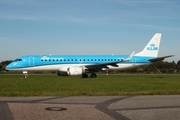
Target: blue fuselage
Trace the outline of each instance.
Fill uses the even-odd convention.
[[[44,70],[48,70],[57,71],[61,69],[61,67],[68,66],[74,66],[93,65],[91,64],[96,65],[106,63],[116,62],[121,61],[128,57],[128,55],[120,55],[122,56],[115,55],[103,56],[105,55],[95,56],[80,56],[82,55],[74,56],[57,56],[59,55],[53,56],[55,55],[51,56],[43,55],[45,56],[23,56],[17,59],[11,63],[7,66],[6,67],[7,70],[22,70],[20,71],[27,70],[43,70],[44,67]],[[151,62],[147,60],[153,57],[143,57],[133,56],[129,61],[118,63],[119,67],[115,66],[117,67],[109,66],[110,69],[112,69],[118,70],[125,69],[127,65],[127,67],[133,67],[150,63]],[[37,69],[40,68],[42,69]]]

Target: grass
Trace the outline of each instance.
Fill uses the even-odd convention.
[[[29,78],[25,79],[24,80],[23,75],[17,74],[19,75],[0,75],[0,96],[85,96],[94,96],[117,95],[169,95],[180,94],[180,75],[107,75],[109,76],[103,75],[98,75],[98,78],[92,79],[93,78],[88,78],[84,79],[79,76],[64,76],[60,77],[55,75],[29,75]]]

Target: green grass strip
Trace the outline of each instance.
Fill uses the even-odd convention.
[[[81,76],[62,76],[60,77],[56,75],[47,75],[44,74],[40,75],[31,75],[26,79],[23,78],[23,75],[0,75],[0,96],[100,96],[123,95],[171,95],[180,94],[180,75],[107,75],[100,75],[99,74],[97,78],[81,78]]]

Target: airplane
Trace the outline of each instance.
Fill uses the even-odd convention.
[[[158,57],[158,53],[160,45],[161,37],[161,33],[156,33],[142,51],[138,53],[132,52],[132,54],[128,55],[95,55],[97,56],[91,55],[72,55],[74,56],[66,55],[36,55],[24,56],[20,57],[12,62],[8,65],[6,66],[6,70],[23,71],[24,77],[25,78],[29,77],[28,76],[28,71],[57,71],[58,76],[65,76],[82,75],[82,78],[88,78],[88,73],[91,73],[90,77],[92,78],[96,78],[97,77],[96,72],[101,71],[107,71],[111,70],[113,71],[117,71],[134,68],[144,65],[146,65],[163,60],[166,58],[174,56],[175,55],[171,55],[160,57]]]

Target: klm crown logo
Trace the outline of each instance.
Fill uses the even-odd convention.
[[[152,43],[152,44],[149,45],[152,47],[154,47],[156,45]]]
[[[156,45],[152,43],[152,44],[149,45],[149,47],[147,47],[147,50],[153,51],[157,51],[158,49],[158,47],[154,46]]]

